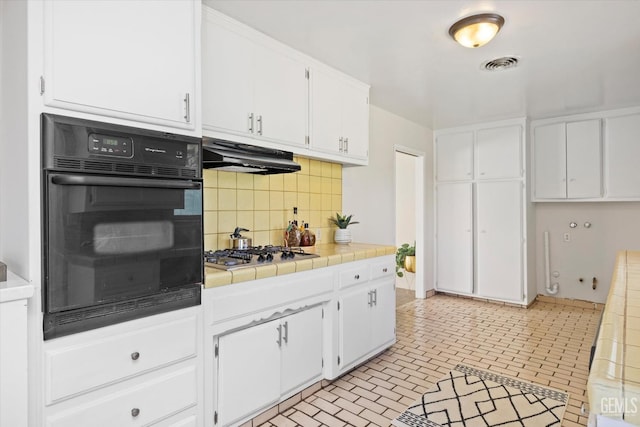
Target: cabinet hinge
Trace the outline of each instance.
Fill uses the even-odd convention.
[[[340,365],[341,361],[341,359],[339,355],[337,358],[337,364]]]
[[[217,344],[215,344],[214,351],[214,357],[216,357],[217,358],[219,354],[219,345]]]
[[[40,76],[40,95],[43,95],[45,91],[45,80],[43,76]]]
[[[214,413],[214,424],[217,424],[218,422],[218,413],[216,410]]]
[[[322,314],[322,318],[324,318],[324,308],[323,307],[321,312]]]
[[[309,79],[310,75],[309,69],[307,67],[305,70],[305,78],[308,79]]]
[[[309,145],[310,143],[310,137],[307,135],[305,135],[305,145]]]
[[[337,309],[339,312],[340,308],[340,303],[338,300],[337,305]]]
[[[321,362],[321,366],[324,367],[324,360],[322,357]]]

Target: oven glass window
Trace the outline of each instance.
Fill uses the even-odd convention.
[[[48,255],[46,262],[46,307],[49,313],[155,294],[161,291],[202,282],[202,183],[187,181],[191,188],[176,188],[173,181],[141,179],[141,187],[130,182],[125,186],[97,184],[92,186],[90,178],[86,184],[72,183],[58,184],[54,178],[48,177],[48,221],[47,225]],[[148,186],[150,181],[158,187]]]

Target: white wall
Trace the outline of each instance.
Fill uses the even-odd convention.
[[[640,202],[610,202],[606,203],[536,203],[536,262],[538,289],[538,294],[546,294],[544,290],[544,270],[543,231],[550,231],[550,269],[561,274],[557,279],[551,278],[552,282],[558,282],[560,291],[555,297],[578,299],[597,302],[605,302],[609,289],[616,252],[625,249],[640,250]],[[593,291],[591,280],[595,276],[598,280],[597,288]],[[570,242],[564,242],[563,233],[570,233]],[[579,226],[573,229],[568,226],[572,222],[576,222]],[[584,228],[585,221],[592,223],[591,228]],[[578,281],[581,277],[585,280],[582,284]]]
[[[433,193],[432,170],[433,134],[432,130],[405,119],[374,106],[370,106],[369,165],[361,167],[343,167],[343,212],[353,215],[361,224],[351,227],[354,242],[394,245],[396,241],[395,234],[395,198],[394,145],[400,145],[424,152],[425,226],[423,264],[426,268],[425,277],[427,289],[433,289],[432,271],[433,267]]]

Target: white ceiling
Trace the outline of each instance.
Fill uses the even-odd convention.
[[[372,104],[434,129],[438,129],[493,120],[527,116],[534,119],[576,113],[640,105],[640,0],[506,0],[484,1],[452,0],[203,0],[206,4],[342,71],[370,84]],[[494,11],[505,17],[505,25],[495,39],[483,47],[471,50],[458,45],[448,36],[448,28],[458,19],[475,13]],[[480,70],[482,61],[508,55],[520,57],[521,63],[517,68],[492,72]]]

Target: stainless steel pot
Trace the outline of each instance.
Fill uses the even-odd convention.
[[[247,249],[251,247],[252,245],[252,240],[251,238],[241,237],[231,237],[230,241],[231,243],[231,248],[234,249]]]

